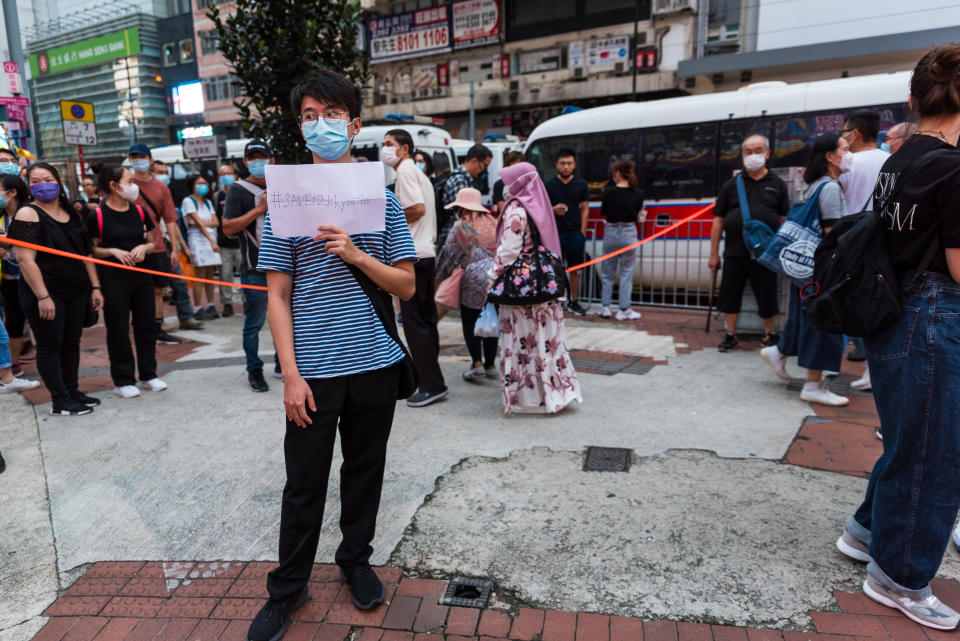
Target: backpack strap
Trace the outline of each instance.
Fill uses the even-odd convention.
[[[145,215],[143,210],[140,205],[135,205],[135,206],[137,210],[142,224],[145,224]],[[98,210],[99,212],[99,207]]]
[[[101,207],[98,206],[96,209],[96,213],[99,233],[99,237],[102,243],[103,237],[103,215]]]
[[[740,211],[744,226],[751,220],[748,202],[743,179],[743,172],[740,172],[736,178],[736,184]]]

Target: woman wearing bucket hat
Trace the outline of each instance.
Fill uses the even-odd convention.
[[[461,376],[467,381],[485,378],[496,379],[498,375],[494,364],[498,347],[498,337],[475,337],[474,328],[484,306],[487,288],[487,273],[492,266],[496,242],[496,220],[482,204],[480,191],[473,188],[463,188],[458,193],[455,201],[446,205],[444,209],[453,210],[457,218],[441,249],[437,277],[446,283],[457,269],[461,269],[458,298],[464,338],[471,357],[471,365]],[[444,294],[438,290],[438,299]]]
[[[582,402],[580,386],[567,350],[562,305],[558,298],[547,302],[529,305],[500,305],[501,342],[501,385],[506,413],[557,413],[574,400]],[[539,236],[540,245],[559,257],[561,251],[555,216],[545,187],[535,167],[526,161],[505,168],[500,172],[509,196],[497,228],[497,246],[494,263],[488,273],[490,284],[500,277],[522,252],[534,250],[534,238]]]

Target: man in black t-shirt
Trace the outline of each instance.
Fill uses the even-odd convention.
[[[261,140],[253,139],[245,147],[243,162],[251,174],[246,179],[234,182],[228,189],[223,211],[222,230],[225,235],[239,237],[242,268],[241,283],[266,287],[266,275],[256,269],[262,233],[267,211],[265,167],[274,162],[273,152],[267,144]],[[246,368],[251,389],[257,392],[266,392],[269,388],[263,376],[263,362],[259,357],[259,333],[266,319],[267,305],[267,291],[244,289],[244,310],[243,345],[246,356]]]
[[[546,181],[545,186],[556,216],[557,228],[564,261],[568,267],[584,262],[585,254],[585,236],[589,212],[588,185],[584,179],[573,176],[576,167],[575,154],[571,149],[564,148],[558,152],[556,162],[557,176]],[[580,279],[579,270],[569,273],[569,299],[567,309],[577,315],[584,315],[587,311],[578,303],[579,283]]]
[[[708,265],[713,272],[720,268],[719,244],[722,236],[725,240],[721,285],[717,308],[725,313],[726,335],[718,350],[726,353],[738,345],[736,330],[744,289],[748,279],[757,300],[759,314],[763,321],[765,333],[763,345],[775,345],[779,339],[774,331],[775,319],[778,312],[777,297],[777,275],[759,264],[751,258],[743,238],[743,222],[735,176],[723,184],[717,197],[711,234],[711,247]],[[744,165],[744,185],[751,219],[763,222],[776,231],[785,218],[790,206],[786,184],[765,166],[770,155],[769,142],[763,135],[752,135],[742,143],[742,158]]]
[[[240,242],[238,236],[228,236],[222,232],[223,215],[227,191],[236,179],[236,172],[232,164],[222,164],[218,170],[218,191],[215,199],[217,215],[221,225],[217,231],[217,244],[219,245],[222,264],[220,268],[220,276],[222,281],[233,282],[235,272],[241,268],[240,255]],[[222,316],[225,318],[233,315],[234,311],[233,307],[235,288],[221,284],[220,289],[220,297],[223,304]]]

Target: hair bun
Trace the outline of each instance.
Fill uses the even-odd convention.
[[[955,80],[960,74],[960,45],[956,44],[952,44],[939,47],[935,51],[929,66],[929,71],[931,79],[938,83],[947,84]]]

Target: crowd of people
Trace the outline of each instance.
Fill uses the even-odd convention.
[[[274,641],[282,635],[293,611],[305,601],[323,515],[336,435],[342,439],[340,545],[335,556],[356,608],[369,609],[384,601],[385,589],[369,565],[389,438],[397,400],[422,408],[450,395],[439,361],[439,309],[458,308],[470,360],[462,380],[499,379],[505,413],[557,413],[583,397],[566,345],[565,312],[583,316],[576,270],[565,287],[563,267],[582,263],[589,210],[587,182],[576,176],[576,154],[564,148],[555,155],[556,176],[547,180],[516,151],[507,159],[489,211],[472,182],[491,164],[491,150],[474,144],[462,166],[437,183],[429,178],[432,161],[402,128],[386,132],[380,158],[396,172],[396,183],[385,191],[384,231],[351,235],[334,226],[318,226],[313,238],[275,235],[265,193],[265,168],[276,160],[268,143],[252,139],[243,152],[244,180],[228,165],[219,168],[216,194],[203,176],[192,176],[178,214],[168,187],[169,174],[142,143],[130,147],[129,166],[102,165],[76,202],[69,201],[57,169],[43,161],[29,165],[21,182],[15,156],[0,149],[2,229],[9,238],[131,266],[145,265],[172,275],[186,267],[201,279],[221,278],[267,289],[243,289],[243,344],[250,388],[268,390],[259,353],[259,331],[269,317],[275,352],[275,375],[284,382],[286,484],[281,507],[278,566],[267,576],[268,601],[250,624],[249,641]],[[855,342],[854,356],[867,358],[868,372],[852,386],[875,392],[884,451],[874,468],[863,504],[847,523],[836,547],[851,558],[868,562],[865,594],[931,628],[954,629],[960,616],[933,596],[930,588],[960,507],[960,477],[952,471],[960,449],[957,377],[960,306],[960,214],[954,197],[960,187],[960,45],[936,48],[920,59],[912,78],[910,103],[919,122],[898,124],[878,146],[878,115],[867,110],[849,114],[842,132],[821,134],[812,142],[801,201],[815,207],[820,237],[850,213],[876,208],[887,224],[886,242],[899,278],[923,284],[905,300],[903,318],[887,330]],[[156,374],[156,343],[179,340],[171,334],[233,313],[234,294],[226,284],[217,310],[213,284],[195,282],[192,303],[186,281],[100,266],[22,247],[3,250],[4,331],[0,331],[0,392],[26,390],[39,384],[18,377],[26,322],[35,336],[37,369],[52,398],[51,414],[88,414],[101,400],[79,391],[79,337],[103,313],[114,393],[124,399],[168,387]],[[737,347],[737,323],[746,282],[754,289],[765,331],[761,356],[782,380],[788,355],[808,371],[801,399],[839,407],[849,400],[829,390],[823,376],[839,371],[849,338],[820,331],[805,315],[801,288],[790,284],[786,325],[776,333],[778,277],[760,263],[744,230],[749,219],[778,230],[790,210],[787,185],[767,168],[771,144],[762,134],[742,141],[743,173],[721,186],[714,211],[709,268],[723,271],[719,304],[727,325],[720,352]],[[351,141],[361,129],[359,90],[339,73],[323,71],[297,81],[290,104],[315,164],[351,162]],[[605,253],[633,246],[645,213],[632,160],[617,160],[602,199]],[[617,320],[640,318],[630,305],[636,253],[628,250],[603,265],[600,317],[612,317],[613,287],[619,286]],[[165,288],[177,310],[179,328],[165,325],[162,310]],[[479,331],[487,310],[496,317],[499,332]],[[399,342],[393,299],[398,301],[406,342]],[[920,270],[932,245],[935,249],[930,267]]]

